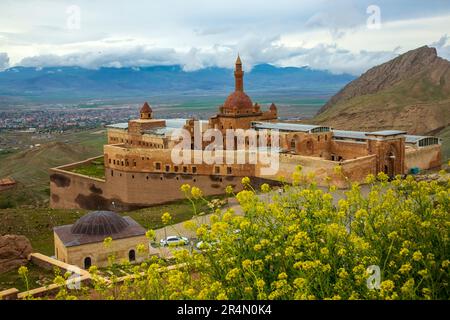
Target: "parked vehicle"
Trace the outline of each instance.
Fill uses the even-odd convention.
[[[167,246],[174,245],[172,246],[188,245],[189,243],[189,239],[185,237],[179,236],[169,236],[165,239],[161,239],[160,241],[160,245],[163,246]]]

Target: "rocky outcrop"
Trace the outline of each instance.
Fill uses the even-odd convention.
[[[27,259],[29,254],[32,253],[32,247],[30,241],[26,237],[18,235],[5,235],[0,237],[0,274],[6,272],[13,270],[28,263]]]
[[[334,96],[323,106],[314,120],[318,124],[326,124],[339,129],[368,130],[395,128],[405,130],[412,134],[425,134],[448,125],[449,120],[450,92],[450,62],[437,56],[436,49],[425,46],[405,53],[390,61],[372,68],[355,80],[350,83]]]

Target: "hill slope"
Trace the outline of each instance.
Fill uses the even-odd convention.
[[[49,174],[48,170],[53,167],[78,161],[91,157],[101,155],[106,138],[104,131],[101,133],[92,130],[90,131],[78,132],[70,134],[66,134],[53,141],[32,149],[17,152],[12,154],[0,156],[0,177],[12,176],[18,183],[18,186],[14,189],[3,192],[0,196],[1,198],[6,196],[12,198],[13,202],[32,204],[48,197],[49,179]]]
[[[313,121],[317,123],[327,124],[340,129],[365,130],[398,129],[405,130],[411,134],[425,134],[438,131],[448,126],[450,119],[450,62],[437,56],[436,49],[425,46],[401,55],[390,61],[369,70],[360,77],[347,85],[333,97],[329,101],[319,112]]]

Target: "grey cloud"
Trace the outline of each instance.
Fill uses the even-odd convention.
[[[8,68],[9,66],[9,58],[8,54],[3,52],[4,53],[0,53],[0,71],[2,71]]]

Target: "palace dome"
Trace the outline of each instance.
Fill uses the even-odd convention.
[[[70,231],[74,234],[97,235],[110,235],[118,233],[125,229],[130,224],[126,220],[115,212],[107,211],[93,211],[80,218],[72,227]]]
[[[253,108],[253,104],[251,98],[246,94],[242,91],[236,91],[234,92],[228,96],[224,104],[224,109],[226,109],[231,110],[235,108],[240,109],[251,109]]]

